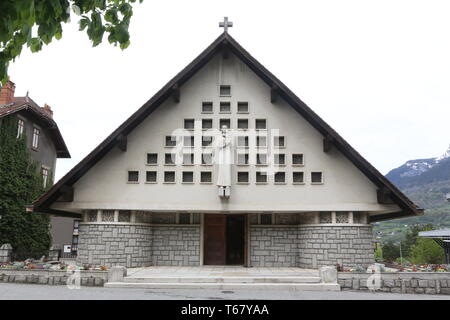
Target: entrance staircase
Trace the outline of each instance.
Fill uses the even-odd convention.
[[[128,276],[124,277],[123,282],[107,282],[104,287],[117,288],[167,289],[202,289],[225,290],[237,290],[241,289],[254,290],[281,290],[304,291],[340,291],[340,284],[332,283],[322,283],[317,270],[311,270],[296,268],[256,268],[210,266],[206,267],[152,267],[146,268],[128,269]]]

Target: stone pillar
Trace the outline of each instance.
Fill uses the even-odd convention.
[[[59,245],[52,245],[49,251],[48,260],[51,261],[58,261],[59,259],[60,252],[61,250],[61,246]]]
[[[126,267],[122,266],[115,266],[108,270],[108,282],[123,282],[124,277],[128,276],[127,275],[127,271]]]
[[[11,260],[11,254],[13,249],[11,245],[12,244],[3,244],[0,248],[0,263],[10,262]]]

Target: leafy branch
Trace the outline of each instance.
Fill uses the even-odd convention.
[[[69,23],[72,16],[79,16],[79,31],[85,30],[94,47],[100,44],[103,40],[104,34],[108,33],[108,42],[115,45],[119,45],[122,50],[127,48],[130,43],[130,36],[128,31],[133,11],[132,4],[136,2],[142,3],[143,0],[13,0],[0,0],[0,81],[4,82],[7,78],[7,72],[9,63],[19,56],[25,44],[33,53],[41,50],[44,44],[48,45],[54,38],[58,40],[62,38],[62,23]]]

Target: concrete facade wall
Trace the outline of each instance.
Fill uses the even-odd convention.
[[[334,148],[328,153],[323,153],[323,135],[281,98],[275,103],[270,102],[270,87],[233,54],[225,61],[219,53],[180,88],[181,92],[180,103],[175,103],[172,98],[165,101],[127,136],[127,152],[114,148],[74,184],[74,202],[55,202],[51,208],[74,212],[92,208],[101,209],[168,211],[187,210],[197,212],[254,212],[331,211],[369,211],[374,213],[399,210],[398,205],[385,205],[377,203],[376,186],[340,152]],[[275,184],[273,175],[268,174],[268,184],[256,184],[255,173],[265,168],[256,164],[256,137],[251,137],[249,144],[249,166],[232,166],[231,197],[226,201],[221,201],[217,193],[217,166],[202,165],[200,160],[202,149],[200,137],[203,133],[201,126],[201,119],[212,119],[214,130],[206,134],[218,133],[220,119],[230,119],[232,132],[236,132],[238,119],[248,119],[249,131],[253,132],[256,119],[266,119],[267,123],[269,172],[273,169],[273,153],[285,153],[286,165],[279,168],[286,176],[286,184]],[[164,154],[172,152],[177,153],[180,158],[185,148],[169,148],[164,146],[165,136],[176,135],[181,138],[192,133],[182,131],[184,119],[196,119],[195,130],[194,165],[185,165],[164,166]],[[271,146],[274,135],[286,136],[286,146],[280,150]],[[322,171],[324,179],[324,184],[312,184],[310,175],[311,171]],[[137,170],[140,174],[139,183],[127,183],[127,170]],[[305,184],[293,184],[292,171],[303,171],[305,175]],[[237,170],[249,172],[250,184],[237,183]],[[186,184],[181,182],[182,171],[194,171],[194,183]],[[166,170],[176,172],[176,183],[163,183],[163,175]],[[304,154],[304,166],[292,166],[292,153]],[[212,183],[199,183],[200,171],[212,171]],[[219,97],[219,88],[221,84],[231,85],[231,97]],[[158,165],[146,165],[146,153],[158,153]],[[146,170],[157,171],[157,183],[145,183]],[[249,102],[248,114],[237,113],[237,103],[241,101]],[[213,113],[202,113],[201,108],[204,101],[213,102]],[[220,102],[231,102],[231,113],[219,113]],[[233,147],[236,152],[243,150]],[[182,145],[181,139],[177,145]]]
[[[337,264],[349,266],[362,265],[368,265],[374,263],[374,252],[372,242],[372,227],[367,225],[353,226],[310,225],[306,226],[281,227],[277,226],[269,227],[252,226],[250,230],[250,261],[252,266],[269,267],[285,267],[318,268],[322,266],[333,266]]]

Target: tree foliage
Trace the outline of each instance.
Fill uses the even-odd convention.
[[[48,215],[36,213],[26,213],[25,206],[32,203],[44,190],[42,177],[39,172],[37,163],[31,160],[30,153],[26,145],[26,138],[25,134],[19,139],[17,139],[17,119],[14,117],[6,117],[0,123],[0,240],[0,244],[9,243],[11,244],[15,253],[20,255],[25,254],[21,258],[33,257],[37,258],[45,254],[51,245],[50,222]]]
[[[41,51],[43,44],[49,44],[54,38],[58,40],[62,38],[62,24],[70,22],[71,16],[79,16],[79,31],[85,30],[94,47],[102,42],[104,34],[108,33],[108,42],[115,45],[119,44],[121,49],[127,48],[131,42],[128,30],[133,11],[131,5],[137,1],[141,2],[144,0],[0,0],[0,80],[4,82],[7,78],[8,64],[20,55],[24,44],[33,52]]]
[[[445,263],[445,256],[444,251],[433,239],[422,238],[418,237],[415,245],[411,247],[410,259],[412,263],[417,264],[441,264]]]
[[[397,245],[392,241],[387,241],[382,247],[382,255],[384,260],[387,261],[391,262],[396,260],[396,259],[400,257],[400,249],[399,245]]]

